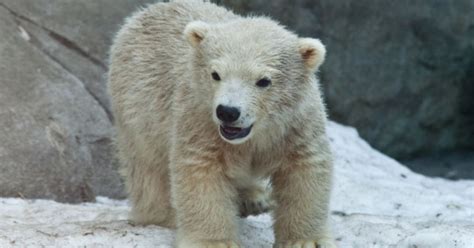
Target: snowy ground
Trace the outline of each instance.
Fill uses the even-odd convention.
[[[335,155],[336,168],[331,220],[335,237],[339,247],[408,247],[413,248],[432,247],[474,247],[474,181],[467,180],[454,182],[441,179],[432,179],[413,173],[392,159],[372,149],[366,142],[359,138],[355,130],[333,123],[329,123],[329,134]],[[46,200],[0,199],[0,247],[170,247],[174,239],[174,231],[155,226],[144,227],[128,225],[127,219],[128,207],[126,201],[117,201],[99,197],[96,202],[77,205],[62,204]],[[271,247],[273,240],[270,215],[262,215],[241,220],[241,238],[245,248]]]

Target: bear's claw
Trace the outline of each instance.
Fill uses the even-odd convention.
[[[274,207],[274,202],[271,198],[271,194],[269,189],[257,187],[250,189],[242,190],[240,194],[241,195],[240,214],[241,217],[246,217],[250,215],[257,215],[271,211]]]

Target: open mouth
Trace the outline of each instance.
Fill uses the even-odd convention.
[[[253,125],[249,126],[251,127],[244,128],[234,127],[222,125],[220,127],[220,132],[222,136],[229,140],[233,140],[246,137],[250,132]]]

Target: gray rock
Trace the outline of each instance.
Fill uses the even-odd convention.
[[[470,179],[474,179],[474,172],[473,168],[474,162],[474,151],[464,151],[460,150],[458,151],[434,154],[427,156],[419,157],[414,159],[401,161],[405,164],[409,166],[412,171],[433,177],[438,177],[447,178],[453,180]],[[428,164],[431,166],[426,166]]]
[[[474,3],[470,0],[417,2],[407,1],[367,1],[304,1],[220,0],[224,4],[244,13],[255,12],[268,13],[303,35],[321,37],[330,52],[321,73],[322,80],[332,119],[358,127],[362,136],[376,147],[400,158],[408,158],[416,154],[461,148],[473,149],[474,129]],[[125,17],[139,7],[154,0],[107,0],[99,1],[77,0],[0,0],[0,195],[55,199],[59,201],[77,202],[93,200],[96,194],[119,198],[124,196],[122,183],[118,174],[112,146],[113,124],[104,76],[107,70],[107,56],[112,37]]]
[[[106,90],[105,78],[108,52],[113,36],[123,22],[125,17],[141,6],[154,1],[148,0],[129,1],[125,0],[112,1],[62,0],[40,0],[36,1],[22,0],[0,0],[0,5],[9,10],[27,31],[33,33],[41,49],[53,58],[67,70],[78,77],[84,84],[86,88],[91,94],[104,108],[111,119],[110,105]]]
[[[8,8],[24,19],[30,20],[45,29],[59,35],[59,40],[63,40],[72,45],[81,50],[98,63],[105,65],[107,59],[110,43],[115,33],[123,22],[125,17],[138,8],[152,2],[158,2],[155,0],[104,0],[100,1],[78,0],[1,0],[2,5]]]
[[[253,0],[221,0],[219,2],[241,13],[264,13],[274,17],[300,34],[315,37],[320,37],[327,47],[328,53],[327,62],[322,66],[321,77],[331,118],[340,122],[354,126],[358,129],[362,137],[368,140],[372,145],[386,153],[397,158],[408,158],[435,152],[459,149],[474,149],[474,74],[474,0],[444,1],[392,1],[386,0],[378,1],[360,0],[338,1],[327,0],[315,1],[299,1],[277,0],[273,1]]]
[[[48,198],[65,202],[93,201],[96,195],[103,195],[116,198],[124,197],[123,185],[117,171],[117,164],[114,156],[112,143],[113,131],[109,102],[107,97],[105,79],[107,53],[114,33],[127,15],[141,5],[149,1],[83,1],[45,0],[35,1],[13,0],[0,0],[0,177],[0,196],[18,196],[30,198]]]

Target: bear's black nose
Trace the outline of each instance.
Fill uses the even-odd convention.
[[[216,112],[217,116],[221,121],[230,123],[235,121],[238,120],[238,119],[240,115],[240,111],[239,109],[235,107],[231,107],[220,105],[217,106]]]

